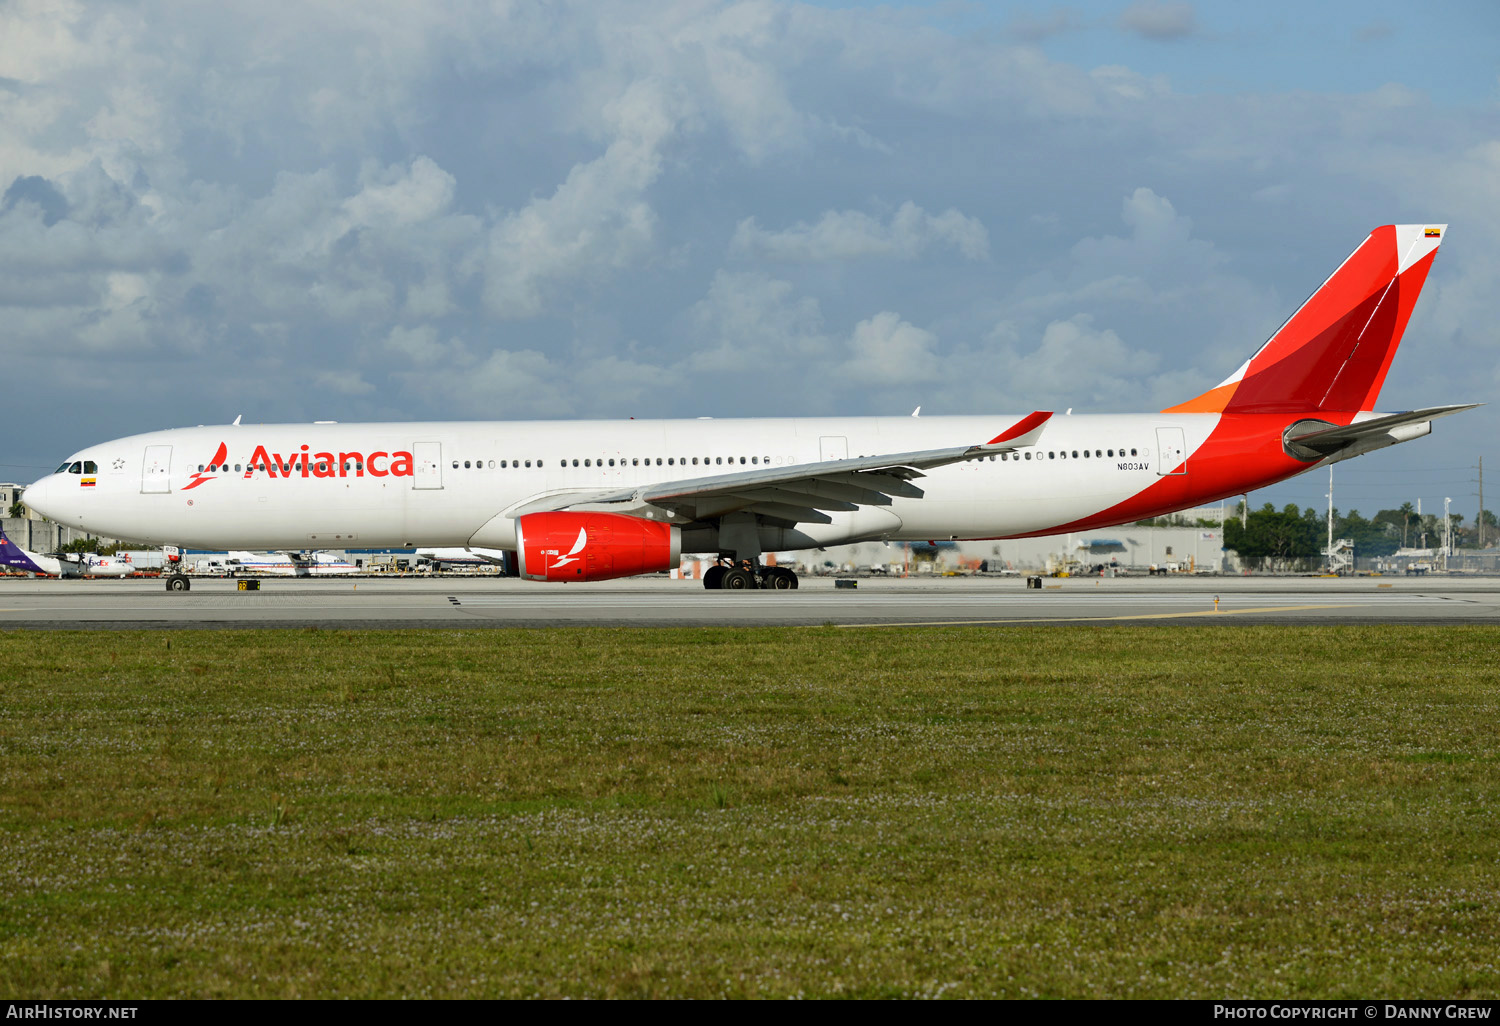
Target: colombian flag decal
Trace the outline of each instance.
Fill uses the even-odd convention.
[[[81,479],[80,486],[86,488],[91,488],[96,486],[96,478],[92,477],[85,477]]]
[[[1438,238],[1441,234],[1441,230],[1437,228],[1427,228],[1425,231],[1425,237],[1430,238]]]

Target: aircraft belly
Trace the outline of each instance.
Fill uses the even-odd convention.
[[[983,468],[990,473],[972,487],[946,488],[931,485],[923,499],[901,500],[896,507],[904,522],[903,540],[921,540],[1004,537],[1041,531],[1098,513],[1115,505],[1155,483],[1159,479],[1150,471],[1119,469],[1112,464],[1059,470],[1052,468],[1019,467]]]

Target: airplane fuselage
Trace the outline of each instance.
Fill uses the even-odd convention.
[[[515,547],[515,511],[552,496],[888,453],[967,445],[991,437],[1018,416],[406,423],[253,425],[186,428],[142,434],[93,446],[76,456],[100,467],[96,482],[84,489],[67,473],[54,474],[28,489],[27,498],[37,509],[57,508],[60,521],[97,533],[144,542],[215,548],[295,549],[429,545]],[[1287,456],[1281,436],[1296,415],[1157,414],[1054,416],[1035,447],[931,469],[916,482],[925,495],[833,514],[831,523],[762,530],[768,551],[870,539],[911,540],[1013,537],[1123,523],[1239,494],[1302,472],[1315,464]]]

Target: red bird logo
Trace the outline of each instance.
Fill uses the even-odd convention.
[[[217,475],[194,472],[191,477],[190,482],[180,489],[184,491],[193,489],[205,482],[213,479]],[[227,459],[227,445],[221,442],[210,464],[210,470],[216,467],[221,469]]]

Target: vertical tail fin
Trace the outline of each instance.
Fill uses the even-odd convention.
[[[6,536],[3,529],[3,525],[0,525],[0,566],[37,573],[46,572],[31,558],[32,554],[18,545]]]
[[[1170,413],[1205,412],[1259,413],[1372,410],[1445,231],[1447,225],[1388,225],[1376,229],[1256,353],[1225,382],[1194,399],[1164,411]]]

